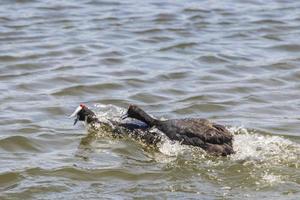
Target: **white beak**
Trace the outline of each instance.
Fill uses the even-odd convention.
[[[74,112],[68,117],[70,118],[75,117],[82,109],[81,105],[80,107],[79,105]]]

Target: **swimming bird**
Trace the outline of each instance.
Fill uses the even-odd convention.
[[[161,136],[157,132],[150,130],[149,126],[144,123],[140,123],[126,122],[126,123],[110,120],[105,121],[101,121],[92,110],[89,109],[86,105],[82,104],[81,103],[69,117],[70,118],[76,117],[75,118],[73,126],[74,125],[79,121],[81,121],[85,122],[85,125],[88,126],[94,130],[98,130],[101,128],[107,131],[110,131],[113,136],[118,137],[129,136],[134,139],[138,140],[146,144],[153,145],[157,144],[161,139]]]
[[[94,112],[87,107],[86,105],[82,104],[81,103],[69,117],[70,118],[76,117],[74,121],[74,125],[79,121],[83,121],[89,124],[92,123],[99,122],[99,121]]]
[[[176,140],[181,142],[183,144],[189,145],[198,146],[205,150],[209,153],[225,156],[234,153],[232,145],[233,136],[226,128],[225,126],[219,124],[213,123],[206,119],[194,118],[179,119],[159,120],[152,117],[139,107],[135,105],[130,105],[126,113],[122,118],[124,119],[128,117],[136,119],[141,121],[145,123],[150,127],[154,126],[161,131],[172,140]]]

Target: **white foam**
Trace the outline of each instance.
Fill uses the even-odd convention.
[[[183,153],[187,148],[186,149],[185,145],[181,145],[178,141],[172,141],[169,139],[164,135],[162,135],[162,139],[161,140],[157,145],[159,152],[160,153],[155,153],[155,157],[153,158],[157,161],[155,162],[164,163],[170,163],[176,160],[178,156],[183,154]],[[159,130],[155,130],[153,131],[159,132]]]
[[[289,162],[294,161],[298,162],[297,154],[300,150],[300,145],[297,144],[289,140],[279,136],[271,136],[248,132],[246,129],[236,127],[234,131],[235,134],[233,144],[233,147],[236,153],[231,156],[231,160],[242,161],[246,161],[259,163],[266,162],[270,164],[279,164],[283,162]],[[237,132],[240,134],[236,134]]]
[[[300,145],[280,136],[266,135],[255,133],[247,130],[242,127],[234,127],[230,130],[235,134],[234,139],[233,146],[236,153],[230,156],[230,160],[237,162],[241,162],[245,166],[251,166],[251,171],[248,175],[258,181],[255,182],[258,187],[264,187],[280,183],[283,183],[286,177],[281,174],[281,169],[292,164],[296,169],[300,163],[299,157],[300,149]]]
[[[269,184],[271,185],[279,183],[283,183],[285,181],[282,181],[282,176],[278,175],[275,175],[272,173],[265,172],[262,176],[261,179],[262,177],[262,182],[264,182],[269,185]]]
[[[185,145],[181,145],[178,141],[172,141],[166,137],[163,137],[162,141],[158,144],[159,151],[164,154],[170,156],[177,156],[184,151],[187,147]]]
[[[100,104],[95,104],[95,113],[97,117],[101,120],[106,121],[110,120],[119,121],[121,120],[121,116],[126,113],[126,109],[119,107],[116,106],[111,104],[106,105]]]

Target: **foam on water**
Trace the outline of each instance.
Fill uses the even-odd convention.
[[[106,105],[100,104],[96,104],[94,105],[95,109],[95,112],[98,118],[102,121],[106,121],[107,122],[109,120],[113,120],[118,122],[121,121],[121,116],[126,113],[126,109],[119,107],[116,106],[111,104]]]
[[[240,163],[246,167],[250,167],[249,177],[255,180],[255,184],[261,188],[285,182],[285,180],[289,180],[289,179],[292,174],[282,174],[282,169],[288,167],[294,169],[292,170],[298,169],[300,162],[299,160],[300,156],[300,145],[291,141],[288,139],[278,136],[265,135],[253,132],[246,129],[242,127],[231,127],[230,130],[234,134],[234,139],[233,146],[236,153],[230,156],[230,160],[236,162]]]
[[[268,185],[272,185],[280,183],[281,183],[285,182],[282,180],[284,177],[280,175],[275,175],[272,173],[265,172],[262,176],[261,179],[261,181],[257,181],[256,184],[259,185],[263,184]]]
[[[243,161],[245,165],[252,163],[263,163],[271,165],[285,164],[288,163],[295,162],[295,166],[300,161],[298,161],[300,149],[300,145],[282,137],[278,136],[263,135],[249,131],[247,129],[240,127],[233,127],[229,129],[234,135],[235,133],[234,139],[233,146],[236,153],[231,156],[231,159],[237,161]]]
[[[187,150],[187,146],[185,145],[181,145],[180,142],[176,141],[172,141],[165,136],[163,136],[161,141],[158,145],[159,151],[165,155],[170,156],[177,156],[185,150]],[[157,133],[160,130],[156,130]]]

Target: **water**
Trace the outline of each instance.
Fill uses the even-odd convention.
[[[0,4],[0,89],[1,93],[0,134],[0,199],[184,199],[300,199],[300,172],[299,168],[300,140],[299,108],[300,46],[299,39],[300,31],[300,2],[287,0],[267,1],[252,0],[248,1],[160,1],[156,0],[142,1],[105,1],[87,0],[81,1],[3,0]],[[167,140],[155,150],[129,138],[117,139],[101,134],[91,134],[81,125],[73,127],[71,119],[66,118],[80,103],[86,103],[101,116],[114,117],[120,115],[129,104],[138,104],[155,116],[165,118],[202,117],[227,125],[235,135],[234,146],[236,154],[226,158],[210,157],[199,149],[184,146]]]

